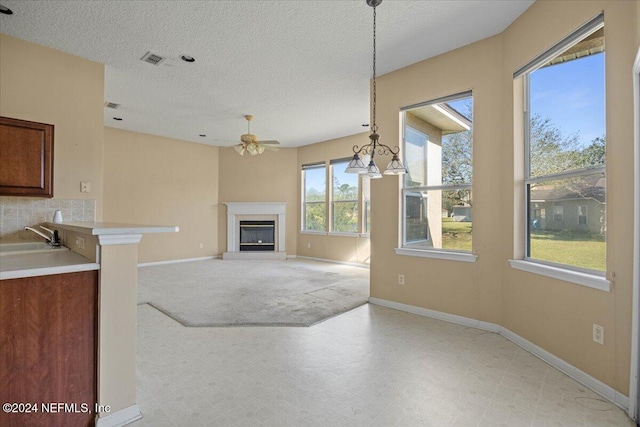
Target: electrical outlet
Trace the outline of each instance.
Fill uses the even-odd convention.
[[[403,285],[405,284],[405,276],[403,274],[399,274],[398,277],[398,284]]]
[[[85,238],[83,237],[76,237],[75,240],[75,246],[79,249],[85,249]]]
[[[81,182],[81,193],[90,193],[90,182]]]
[[[604,327],[601,326],[596,324],[593,324],[593,341],[599,344],[604,345]]]
[[[311,244],[309,241],[307,244],[307,249],[310,249],[311,248]]]
[[[199,247],[202,249],[203,247],[203,243],[200,243]]]

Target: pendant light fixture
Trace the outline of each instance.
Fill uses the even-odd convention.
[[[370,143],[361,147],[357,146],[352,147],[354,154],[345,171],[348,173],[356,173],[363,174],[371,178],[381,178],[382,175],[374,160],[375,154],[384,155],[392,154],[392,158],[384,172],[385,175],[394,175],[405,174],[407,171],[399,157],[399,146],[392,148],[379,142],[380,137],[376,123],[376,8],[383,0],[366,0],[366,3],[373,8],[373,93],[373,107],[371,133],[369,137],[371,141]],[[369,159],[367,166],[361,158],[361,157]]]

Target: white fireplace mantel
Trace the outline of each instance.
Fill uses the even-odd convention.
[[[285,246],[286,236],[285,216],[286,206],[286,202],[225,202],[227,209],[227,252],[223,253],[223,259],[286,259],[286,250]],[[274,218],[276,225],[276,239],[274,252],[240,252],[239,243],[239,221],[250,218],[268,217]]]

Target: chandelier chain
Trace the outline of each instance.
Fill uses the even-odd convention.
[[[373,6],[373,120],[372,131],[375,132],[377,131],[376,118],[376,6]]]

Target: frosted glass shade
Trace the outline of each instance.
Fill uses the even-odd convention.
[[[358,154],[356,153],[351,160],[347,166],[345,170],[346,173],[365,173],[367,172],[367,168],[364,163],[360,158]]]
[[[406,168],[400,160],[397,154],[394,154],[385,171],[384,172],[385,175],[397,175],[404,174],[407,172]]]
[[[373,160],[371,160],[367,168],[366,174],[369,178],[374,179],[381,178],[382,176],[379,169]]]

